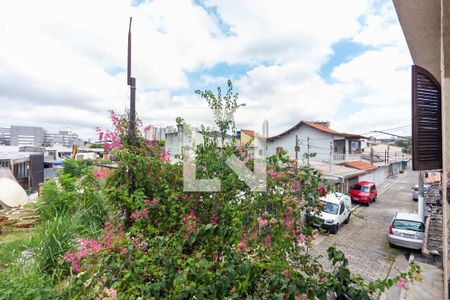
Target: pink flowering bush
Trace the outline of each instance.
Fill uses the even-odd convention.
[[[307,253],[316,232],[305,220],[304,215],[309,211],[318,211],[322,208],[319,199],[327,185],[320,172],[307,166],[297,168],[283,151],[267,159],[267,192],[253,192],[224,162],[233,153],[251,169],[256,161],[248,158],[247,148],[221,142],[227,132],[234,129],[234,123],[215,115],[220,135],[205,131],[204,142],[195,148],[196,157],[197,179],[221,178],[221,192],[183,192],[182,164],[170,163],[156,143],[145,143],[140,135],[138,145],[128,145],[125,136],[127,121],[119,118],[117,131],[121,147],[117,145],[115,154],[120,165],[108,178],[102,191],[111,207],[111,224],[106,227],[98,239],[85,240],[76,248],[66,253],[65,260],[72,270],[71,293],[92,298],[111,297],[137,299],[168,298],[172,299],[263,298],[292,299],[325,299],[331,291],[348,295],[355,299],[367,299],[392,285],[401,278],[414,277],[418,269],[402,274],[394,281],[383,280],[367,284],[362,278],[351,274],[344,254],[332,246],[327,254],[333,268],[327,270]],[[198,93],[214,110],[220,107],[233,111],[239,107],[231,88],[224,96],[219,92],[217,96],[207,91]],[[180,126],[188,126],[180,121]]]

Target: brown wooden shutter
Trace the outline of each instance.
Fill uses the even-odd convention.
[[[421,67],[414,65],[412,68],[412,136],[413,144],[412,148],[413,162],[413,170],[421,170],[442,169],[442,136],[441,113],[441,87],[438,81],[428,71]]]

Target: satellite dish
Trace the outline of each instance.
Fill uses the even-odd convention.
[[[0,178],[0,205],[5,209],[9,209],[21,206],[28,202],[28,197],[25,191],[15,180],[8,178]]]

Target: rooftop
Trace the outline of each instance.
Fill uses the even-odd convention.
[[[366,162],[362,161],[358,160],[360,161],[350,161],[339,163],[336,164],[339,165],[340,165],[360,170],[368,171],[377,169],[378,167]]]
[[[356,138],[354,139],[367,138],[365,137],[357,134],[353,134],[341,132],[336,131],[326,126],[321,123],[317,123],[308,121],[301,121],[286,131],[274,136],[268,138],[268,141],[272,141],[283,136],[288,134],[293,131],[299,128],[300,126],[305,125],[323,132],[336,136],[338,136],[346,138]]]
[[[327,163],[313,161],[309,164],[314,168],[321,171],[325,176],[325,178],[332,181],[331,177],[335,177],[351,178],[365,173],[365,171],[338,165],[333,164],[331,165]]]

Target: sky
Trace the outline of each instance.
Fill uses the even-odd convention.
[[[175,125],[175,118],[181,116],[194,125],[212,122],[206,103],[193,90],[214,89],[220,86],[225,89],[227,80],[231,79],[242,103],[247,106],[236,115],[237,127],[260,131],[263,120],[268,119],[271,135],[282,132],[302,120],[328,120],[334,130],[367,134],[371,131],[401,127],[397,134],[409,135],[411,114],[410,96],[410,69],[412,61],[391,0],[155,0],[151,1],[133,0],[24,0],[26,1],[0,1],[0,128],[15,125],[41,126],[50,131],[70,129],[85,139],[96,137],[95,127],[111,128],[108,110],[123,113],[129,104],[129,88],[126,84],[126,53],[129,16],[133,17],[133,55],[132,74],[137,80],[137,113],[143,123],[162,127]]]

